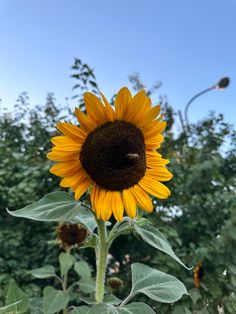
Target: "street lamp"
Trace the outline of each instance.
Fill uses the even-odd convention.
[[[188,114],[188,110],[191,104],[195,99],[211,90],[216,89],[223,90],[229,85],[230,81],[229,77],[224,77],[216,84],[200,92],[191,98],[188,102],[185,107],[184,115],[185,119],[185,123],[187,127],[187,129],[189,129]],[[181,112],[179,112],[182,125],[183,125],[183,120],[181,114]]]

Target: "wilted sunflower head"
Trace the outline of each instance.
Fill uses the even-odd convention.
[[[102,93],[102,100],[88,92],[83,95],[87,114],[76,108],[75,113],[79,122],[79,126],[64,122],[57,124],[57,128],[61,134],[51,139],[54,146],[48,154],[48,158],[58,163],[50,169],[51,173],[61,177],[60,187],[70,187],[75,193],[75,199],[79,199],[91,185],[90,195],[92,207],[98,217],[106,221],[111,217],[112,213],[117,221],[121,220],[125,212],[132,218],[136,217],[137,206],[151,213],[154,207],[148,193],[160,199],[166,199],[170,194],[169,189],[161,182],[170,180],[172,175],[165,166],[168,162],[156,151],[163,140],[162,132],[167,124],[161,119],[159,105],[151,107],[151,101],[144,91],[140,91],[133,98],[128,88],[124,87],[117,94],[113,109]]]
[[[74,246],[81,246],[84,242],[88,234],[87,230],[84,226],[80,224],[60,223],[56,229],[57,237],[60,242],[64,248]]]

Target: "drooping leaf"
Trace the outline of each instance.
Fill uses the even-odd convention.
[[[96,305],[87,313],[90,314],[137,314],[144,314],[142,313],[149,314],[155,314],[155,312],[147,305],[141,302],[135,302],[133,303],[132,303],[122,307],[116,307],[112,305],[104,304],[105,303]]]
[[[38,201],[23,208],[15,211],[8,211],[12,216],[30,219],[40,221],[66,221],[70,222],[78,213],[79,208],[72,195],[68,193],[64,192],[53,192],[48,194]]]
[[[167,240],[164,236],[157,228],[150,224],[144,223],[146,224],[139,224],[138,221],[134,221],[134,225],[133,223],[134,229],[136,234],[140,237],[147,243],[157,249],[169,255],[170,256],[185,268],[189,269],[175,254]]]
[[[74,264],[76,259],[75,258],[74,256],[63,252],[62,253],[61,252],[59,256],[60,268],[61,276],[64,276],[73,265]]]
[[[86,226],[91,233],[96,226],[96,222],[94,218],[93,213],[83,206],[83,204],[76,202],[71,194],[64,192],[53,192],[48,194],[38,201],[23,208],[15,211],[11,211],[7,209],[8,213],[12,215],[12,216],[30,219],[40,221],[51,221],[58,222],[65,221],[71,223],[80,223]]]
[[[78,261],[80,262],[75,262],[74,267],[74,269],[81,278],[85,281],[90,280],[91,278],[91,271],[89,266],[87,262],[83,261]]]
[[[55,270],[54,266],[50,265],[45,265],[45,266],[35,269],[26,272],[29,274],[30,274],[36,278],[42,279],[45,278],[56,277]]]
[[[6,300],[6,306],[11,305],[14,303],[15,303],[14,308],[15,311],[20,311],[18,312],[23,313],[27,311],[29,307],[29,301],[28,297],[21,288],[19,288],[15,282],[14,280],[10,285],[7,293]]]
[[[110,294],[106,294],[104,297],[103,303],[109,304],[116,305],[120,304],[122,301],[122,300],[118,298],[114,295]],[[93,294],[92,296],[88,297],[80,297],[80,300],[90,305],[96,304],[95,295]]]
[[[44,314],[52,314],[66,308],[67,305],[69,301],[69,295],[66,293],[62,291],[54,289],[54,288],[49,286],[45,288],[43,292],[43,308]]]
[[[142,293],[154,300],[159,302],[166,303],[170,303],[175,302],[181,298],[184,294],[188,294],[186,289],[183,283],[173,276],[162,272],[145,265],[138,263],[136,263],[131,265],[132,273],[132,285],[131,294],[136,295],[134,294]]]

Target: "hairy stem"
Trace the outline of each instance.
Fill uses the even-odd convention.
[[[104,294],[104,290],[105,278],[107,261],[108,249],[107,236],[107,232],[105,223],[103,220],[99,219],[98,221],[97,219],[98,230],[99,242],[98,244],[99,246],[96,251],[97,259],[96,263],[97,263],[96,285],[96,290],[95,295],[96,301],[97,303],[101,303],[103,302]]]

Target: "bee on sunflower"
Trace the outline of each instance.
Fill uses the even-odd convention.
[[[106,221],[113,215],[117,221],[121,221],[125,212],[130,218],[135,218],[137,214],[137,206],[148,212],[152,212],[153,205],[149,194],[161,199],[167,198],[170,194],[169,189],[162,183],[171,179],[172,175],[166,168],[167,161],[156,151],[160,146],[163,140],[162,132],[167,125],[160,115],[160,105],[151,106],[151,101],[144,91],[140,91],[133,98],[128,88],[124,87],[117,93],[113,108],[102,93],[102,100],[88,92],[84,94],[84,99],[87,115],[76,107],[75,114],[79,122],[79,126],[64,122],[58,123],[57,128],[61,134],[52,138],[52,143],[55,145],[47,155],[49,159],[58,162],[49,170],[54,174],[62,178],[60,186],[66,188],[70,188],[74,191],[76,201],[89,189],[92,207],[96,214],[97,218]]]

